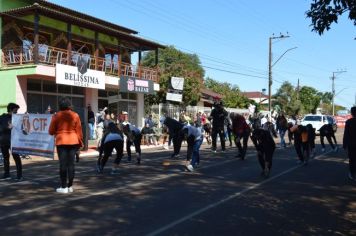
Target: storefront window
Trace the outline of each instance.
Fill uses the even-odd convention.
[[[27,89],[31,91],[41,91],[41,80],[28,79],[27,82]]]
[[[45,113],[50,105],[52,111],[58,111],[58,104],[59,100],[63,97],[70,97],[74,110],[77,111],[83,110],[85,105],[84,102],[84,88],[57,84],[56,85],[55,81],[28,79],[27,82],[27,86],[28,90],[27,95],[27,108],[29,113]]]
[[[71,88],[73,87],[66,85],[58,85],[58,93],[60,93],[71,94]]]
[[[44,80],[42,81],[43,83],[43,92],[51,92],[55,93],[57,92],[56,90],[56,86],[57,88],[55,81],[50,81]]]
[[[73,86],[72,89],[72,94],[83,95],[84,95],[84,91],[85,91],[83,87],[79,87]]]

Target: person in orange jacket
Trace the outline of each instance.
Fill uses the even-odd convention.
[[[57,149],[58,156],[60,164],[60,174],[61,186],[55,190],[59,193],[69,193],[74,191],[72,187],[75,173],[74,162],[76,154],[79,148],[83,146],[83,136],[81,122],[78,114],[71,110],[71,103],[69,98],[62,98],[59,103],[59,111],[52,118],[49,129],[49,134],[55,136],[55,142]]]

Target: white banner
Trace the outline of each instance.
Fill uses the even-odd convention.
[[[167,92],[166,96],[166,100],[180,102],[182,102],[182,94],[175,93],[171,93]]]
[[[62,84],[74,86],[94,88],[101,89],[105,89],[105,73],[101,71],[86,69],[86,65],[85,63],[80,66],[72,66],[60,64],[56,64],[56,84]]]
[[[184,78],[180,77],[171,77],[171,85],[173,89],[182,91],[184,86]]]
[[[12,117],[11,145],[12,152],[19,154],[33,155],[37,156],[54,157],[54,136],[49,135],[48,131],[52,116],[51,114],[13,114]]]

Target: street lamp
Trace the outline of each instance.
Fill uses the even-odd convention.
[[[264,95],[266,91],[266,90],[267,89],[263,88],[261,93],[260,94],[260,99],[259,103],[261,106],[262,99],[262,95]]]
[[[289,51],[297,48],[298,47],[294,47],[287,50],[272,64],[272,40],[277,39],[281,39],[291,37],[288,35],[284,36],[286,35],[281,34],[280,36],[274,37],[276,36],[270,37],[269,38],[269,72],[268,94],[268,110],[271,111],[271,95],[272,77],[272,68],[285,54]]]

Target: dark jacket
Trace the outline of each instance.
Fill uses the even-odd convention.
[[[212,120],[212,129],[217,130],[224,130],[224,122],[228,115],[227,111],[222,107],[220,108],[214,108],[211,112],[210,117],[209,115],[209,120],[213,119]]]
[[[12,115],[5,113],[0,116],[0,145],[3,146],[10,146],[11,142],[11,130],[9,127],[9,123],[11,123],[12,117]]]
[[[348,119],[345,124],[345,127],[343,139],[343,148],[346,149],[351,149],[355,150],[356,148],[356,117],[353,118],[349,119]]]
[[[164,121],[164,125],[165,125],[168,127],[169,133],[171,136],[174,136],[178,134],[181,129],[182,129],[184,125],[176,120],[169,117],[165,117],[167,118]]]
[[[254,131],[252,133],[251,139],[256,148],[257,151],[264,152],[273,152],[275,149],[275,143],[269,131],[268,130],[260,129],[254,129]]]

